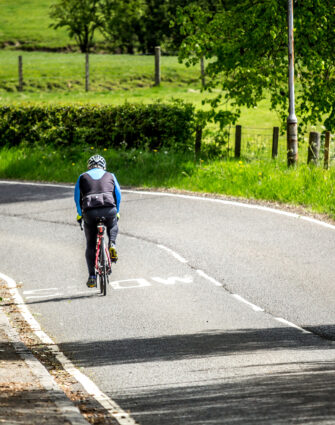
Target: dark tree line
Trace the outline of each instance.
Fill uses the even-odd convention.
[[[176,22],[177,9],[182,8],[191,2],[187,0],[59,0],[51,6],[50,15],[53,20],[52,27],[56,29],[60,27],[66,27],[70,37],[74,39],[82,52],[90,51],[94,46],[94,35],[97,30],[103,34],[106,41],[106,48],[112,51],[122,53],[153,53],[155,46],[160,45],[165,51],[177,51],[183,38],[180,33],[179,26]]]

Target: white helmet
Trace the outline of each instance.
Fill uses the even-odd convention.
[[[98,155],[93,155],[95,156],[90,157],[87,163],[88,170],[89,169],[96,168],[100,168],[104,170],[106,170],[106,161],[102,156]]]

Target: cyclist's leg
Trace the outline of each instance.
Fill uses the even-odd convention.
[[[118,227],[117,212],[116,208],[110,208],[108,216],[106,222],[107,228],[107,232],[109,239],[109,245],[114,244],[115,246],[118,233]]]
[[[97,231],[97,227],[95,219],[95,210],[87,210],[84,215],[84,227],[86,239],[86,250],[85,254],[88,270],[89,276],[95,276],[95,253],[96,245]]]
[[[118,258],[117,252],[116,249],[116,241],[118,233],[118,227],[117,212],[116,208],[108,208],[108,210],[105,215],[106,219],[106,223],[107,231],[109,242],[109,250],[111,258],[112,261],[116,262]]]

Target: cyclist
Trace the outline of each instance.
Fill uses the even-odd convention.
[[[116,240],[118,232],[118,223],[121,198],[121,190],[115,175],[106,171],[106,161],[101,155],[95,155],[89,158],[87,165],[88,170],[79,176],[75,188],[74,198],[77,210],[77,221],[80,225],[83,219],[86,239],[86,259],[89,275],[87,286],[93,288],[97,286],[97,280],[95,268],[95,253],[97,233],[97,218],[105,217],[109,243],[108,247],[112,262],[117,262]]]

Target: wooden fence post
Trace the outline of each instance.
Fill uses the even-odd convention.
[[[206,86],[205,85],[205,70],[204,57],[202,56],[200,60],[201,77],[202,87]]]
[[[324,168],[327,169],[329,168],[329,155],[330,147],[331,133],[330,131],[326,131],[325,134],[325,139],[324,156]]]
[[[308,153],[307,163],[310,163],[311,161],[315,164],[317,164],[319,156],[320,146],[320,133],[316,132],[310,132],[309,138],[309,142]]]
[[[155,86],[159,86],[161,82],[161,70],[160,66],[161,56],[161,50],[160,46],[156,46],[155,49]]]
[[[89,90],[89,54],[90,53],[86,52],[85,57],[85,91],[88,92]]]
[[[273,127],[273,132],[272,149],[272,158],[275,159],[278,155],[278,150],[279,132],[279,127]]]
[[[240,158],[241,150],[241,142],[242,130],[242,126],[240,125],[236,125],[235,130],[235,158]]]
[[[21,93],[23,90],[23,68],[22,55],[18,56],[18,70],[19,84],[18,89]]]
[[[195,160],[199,162],[201,150],[202,136],[202,126],[198,126],[196,129],[195,146]]]

